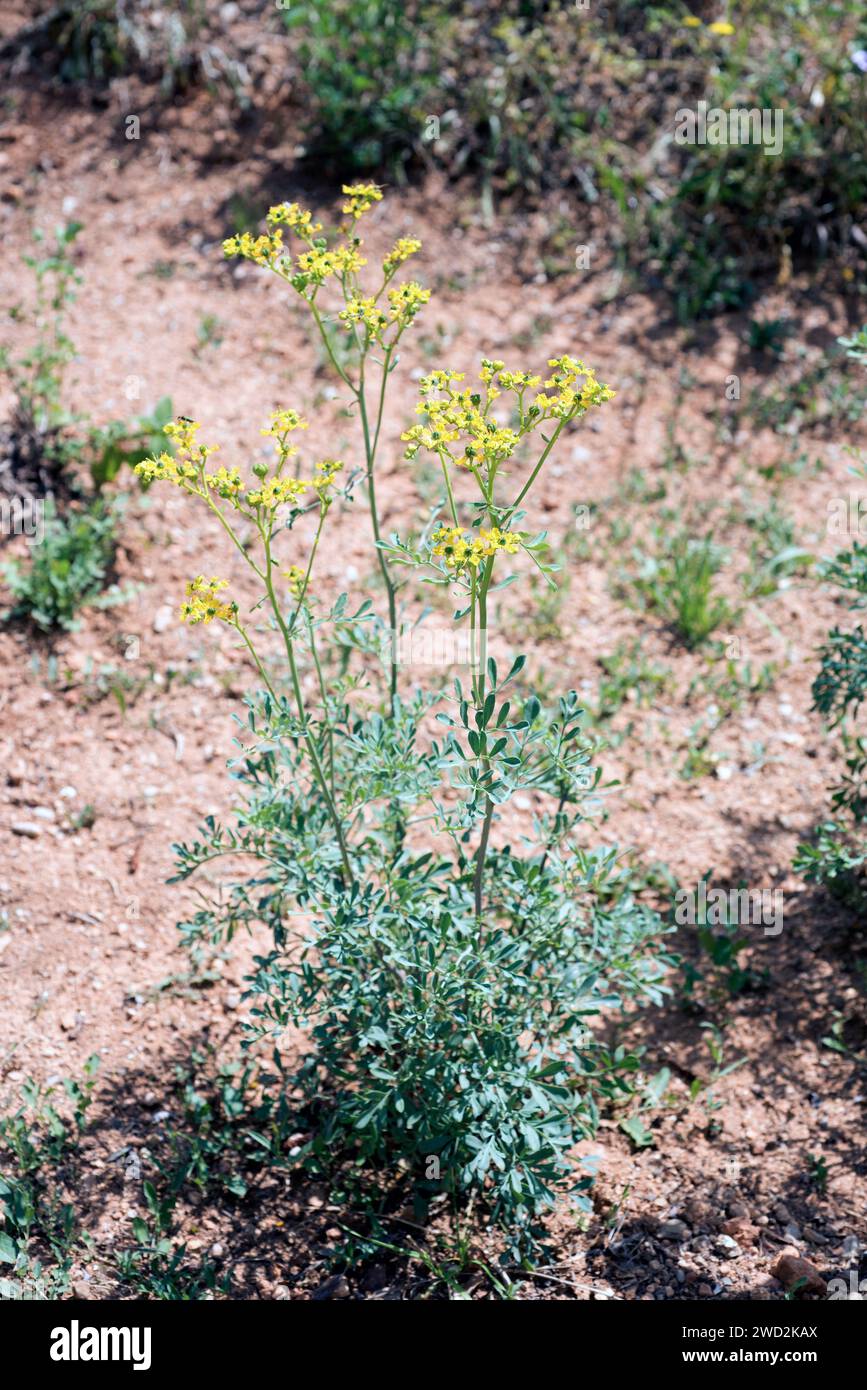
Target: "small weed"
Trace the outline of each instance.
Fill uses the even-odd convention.
[[[29,562],[12,561],[2,570],[15,604],[6,614],[7,618],[28,620],[45,633],[60,627],[70,631],[78,626],[77,614],[86,605],[121,601],[123,597],[116,587],[105,593],[115,554],[118,505],[97,500],[84,508],[70,511],[66,518],[57,517],[52,504],[46,504],[44,539],[32,548]]]

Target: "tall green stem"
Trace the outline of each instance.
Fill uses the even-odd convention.
[[[486,562],[478,592],[478,624],[476,624],[476,593],[474,579],[471,613],[473,657],[476,657],[475,644],[476,634],[480,633],[483,650],[480,654],[481,664],[480,672],[474,680],[475,700],[477,708],[483,708],[486,696],[485,655],[487,648],[487,596],[493,570],[494,557],[492,555]],[[486,796],[482,833],[476,857],[474,876],[474,905],[476,918],[481,919],[483,904],[483,877],[494,808],[494,804],[490,796]],[[490,760],[484,755],[481,762],[485,775],[490,775]]]
[[[387,594],[391,640],[390,671],[390,699],[393,706],[397,691],[397,663],[396,654],[397,632],[397,618],[396,587],[391,578],[387,562],[381,547],[381,536],[375,486],[375,455],[381,426],[390,355],[390,349],[385,356],[375,432],[372,439],[366,404],[365,385],[365,360],[363,356],[357,395],[363,432],[367,469],[366,478],[368,499],[377,557]]]
[[[265,549],[266,557],[266,568],[263,577],[273,612],[283,637],[289,663],[291,680],[299,717],[307,740],[307,747],[318,783],[337,837],[345,875],[349,883],[353,883],[354,877],[345,839],[341,818],[331,794],[327,779],[316,747],[305,706],[295,656],[292,636],[283,617],[281,608],[274,589],[272,573],[273,565],[270,548],[270,538],[267,536]]]

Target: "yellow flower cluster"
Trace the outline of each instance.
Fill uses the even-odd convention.
[[[271,417],[271,424],[260,431],[263,436],[282,440],[288,434],[297,429],[307,430],[309,423],[294,409],[289,408],[274,412]]]
[[[266,220],[270,226],[286,225],[292,230],[303,240],[310,240],[323,229],[320,223],[313,223],[312,214],[308,211],[303,209],[296,203],[285,203],[270,207]]]
[[[548,365],[557,369],[551,377],[544,382],[546,392],[556,390],[556,397],[542,393],[535,396],[533,406],[548,418],[578,418],[592,407],[601,405],[614,397],[615,393],[605,384],[598,382],[594,371],[581,361],[565,355],[556,359],[549,359]],[[576,390],[576,385],[580,380],[581,384]]]
[[[376,202],[382,201],[382,191],[374,184],[342,185],[342,191],[348,200],[342,207],[343,213],[349,215],[356,221]]]
[[[223,499],[230,500],[237,498],[243,490],[244,486],[238,467],[228,469],[222,467],[212,474],[205,474],[205,483]]]
[[[443,559],[448,568],[459,571],[468,566],[475,570],[485,560],[501,551],[511,554],[518,553],[523,537],[521,532],[503,531],[497,527],[479,530],[478,534],[468,533],[458,526],[442,526],[433,535],[433,555]]]
[[[177,421],[167,424],[163,431],[172,441],[175,447],[175,456],[165,452],[142,461],[133,470],[147,483],[154,481],[169,481],[175,485],[197,490],[191,486],[199,477],[206,460],[218,447],[198,444],[197,433],[201,427],[199,423],[186,417],[180,417]]]
[[[398,287],[388,290],[388,298],[391,306],[390,313],[391,319],[405,326],[411,323],[423,305],[430,300],[431,291],[423,288],[417,282],[411,281]]]
[[[541,385],[541,378],[524,371],[506,371],[503,361],[483,359],[479,376],[485,388],[486,399],[467,388],[456,390],[452,384],[463,380],[463,374],[449,370],[437,370],[420,379],[421,399],[415,410],[426,422],[412,427],[400,437],[409,444],[406,457],[412,459],[423,447],[462,467],[492,466],[494,470],[513,455],[522,437],[545,420],[578,418],[590,408],[612,398],[613,392],[597,380],[594,372],[582,362],[566,355],[548,361],[555,371],[544,384],[545,391],[535,394],[527,407],[523,395]],[[502,425],[488,415],[490,405],[505,389],[518,396],[520,423],[518,430]],[[455,453],[449,446],[463,439],[463,448]]]
[[[412,237],[400,237],[382,262],[385,279],[376,297],[364,298],[355,278],[368,262],[361,252],[362,243],[356,232],[356,223],[383,195],[375,184],[360,183],[342,186],[346,198],[342,211],[353,219],[343,243],[329,248],[319,222],[314,222],[312,213],[295,203],[282,203],[271,208],[267,215],[268,233],[257,237],[246,231],[222,242],[226,256],[239,255],[276,272],[312,304],[320,288],[330,279],[339,279],[347,304],[338,316],[345,325],[363,325],[371,338],[381,343],[384,330],[392,324],[401,333],[412,323],[421,308],[430,298],[430,293],[414,281],[388,290],[388,306],[378,307],[378,301],[398,267],[421,249],[421,241]],[[293,261],[283,244],[283,227],[289,228],[305,245]]]
[[[417,238],[400,238],[383,261],[383,270],[387,276],[393,274],[397,267],[419,251],[422,244]]]
[[[300,599],[305,590],[305,585],[306,571],[297,565],[293,565],[282,572],[289,582],[288,587],[293,598]]]
[[[228,587],[228,581],[217,578],[208,579],[200,575],[187,583],[187,597],[181,608],[180,619],[193,625],[200,623],[210,623],[214,618],[231,623],[235,621],[238,610],[237,604],[220,598],[221,592]]]
[[[448,390],[452,381],[462,381],[466,373],[443,369],[436,369],[420,379],[420,391],[423,396],[435,390]]]
[[[322,502],[326,501],[336,475],[343,465],[341,461],[326,459],[316,464],[312,478],[307,479],[274,477],[263,482],[268,469],[266,464],[256,465],[253,471],[261,476],[252,486],[243,480],[239,469],[222,467],[213,472],[204,472],[207,459],[217,446],[205,446],[197,442],[198,422],[182,418],[176,422],[165,426],[164,431],[175,443],[177,451],[175,458],[166,453],[144,460],[135,466],[134,471],[148,483],[155,480],[166,481],[207,499],[209,490],[241,511],[245,505],[273,510],[283,504],[296,505],[308,490],[314,491]],[[278,472],[287,459],[297,453],[297,449],[286,442],[293,430],[308,428],[308,422],[292,408],[273,412],[270,424],[260,432],[276,440],[279,455]]]
[[[333,485],[336,474],[342,469],[344,463],[340,460],[323,460],[315,465],[314,475],[308,485],[317,492],[321,499],[327,495],[328,491]]]
[[[288,263],[288,258],[284,257],[283,234],[279,227],[275,230],[257,237],[247,232],[226,239],[222,244],[223,253],[227,256],[239,255],[260,265],[271,268],[281,258]]]
[[[251,506],[260,506],[268,510],[273,510],[285,503],[296,505],[311,485],[308,481],[295,478],[274,478],[263,483],[261,487],[248,492],[245,499]]]
[[[371,336],[376,337],[387,326],[388,320],[381,310],[377,307],[373,297],[364,298],[359,296],[353,296],[347,303],[345,308],[339,312],[338,316],[343,323],[350,324],[364,324]]]
[[[480,398],[468,389],[454,393],[446,381],[439,389],[447,389],[448,397],[423,401],[415,408],[417,413],[426,416],[427,424],[413,426],[400,437],[409,443],[407,458],[414,458],[420,446],[449,459],[458,466],[471,468],[486,464],[498,465],[514,453],[520,438],[516,431],[487,418],[480,406]],[[447,446],[461,439],[461,435],[467,436],[461,453],[456,457]],[[435,373],[430,375],[457,379],[456,373]]]
[[[729,36],[735,33],[735,27],[730,23],[726,21],[714,21],[707,26],[709,32],[722,36]],[[703,21],[698,17],[693,15],[689,15],[684,18],[683,23],[686,27],[697,28],[702,27]]]

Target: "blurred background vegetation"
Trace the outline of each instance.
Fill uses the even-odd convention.
[[[231,35],[237,19],[283,35],[284,99],[300,123],[308,165],[335,175],[413,180],[435,167],[453,181],[472,181],[488,217],[518,205],[542,206],[556,194],[587,205],[616,262],[647,289],[667,291],[681,321],[747,305],[761,284],[809,264],[852,282],[862,277],[867,234],[861,223],[867,175],[867,10],[856,0],[781,0],[655,5],[636,0],[442,0],[281,0],[277,3],[212,4],[199,0],[64,0],[49,6],[14,43],[28,49],[40,74],[92,90],[124,72],[145,72],[169,100],[199,83],[222,89],[242,107],[255,106],[273,59],[261,70],[249,45],[236,52]],[[673,140],[675,111],[700,100],[712,106],[780,110],[784,119],[784,146],[778,157],[747,146],[678,145]],[[551,266],[572,269],[574,235],[561,235],[551,217]]]

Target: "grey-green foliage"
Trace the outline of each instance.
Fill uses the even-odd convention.
[[[100,600],[106,587],[115,552],[119,505],[98,499],[79,509],[72,509],[63,517],[58,516],[50,500],[45,504],[44,537],[33,543],[29,561],[15,560],[4,566],[3,574],[14,601],[6,617],[26,619],[45,632],[58,628],[73,629],[77,624],[77,614],[85,604]]]
[[[181,879],[213,856],[243,851],[259,861],[257,873],[235,886],[227,905],[203,909],[184,927],[191,939],[228,937],[241,926],[268,925],[272,939],[249,978],[254,1036],[277,1035],[296,1024],[308,1030],[312,1044],[286,1083],[311,1133],[302,1157],[311,1170],[342,1175],[381,1209],[412,1194],[419,1217],[444,1193],[457,1213],[469,1200],[506,1231],[505,1250],[526,1254],[539,1238],[539,1214],[564,1190],[583,1203],[589,1179],[568,1157],[575,1140],[593,1133],[603,1100],[627,1093],[636,1058],[604,1045],[601,1015],[637,998],[659,1001],[665,968],[657,943],[663,927],[656,913],[634,901],[613,850],[590,851],[579,844],[585,801],[598,781],[574,692],[544,712],[536,698],[517,693],[522,657],[504,680],[489,662],[486,704],[477,710],[459,682],[449,702],[422,695],[366,717],[334,707],[334,738],[321,738],[320,755],[346,803],[358,808],[350,844],[356,883],[346,887],[323,800],[305,789],[303,743],[318,734],[266,697],[250,700],[245,755],[235,770],[247,798],[236,829],[209,822],[200,843],[177,847]],[[488,855],[482,917],[476,915],[472,838],[490,797],[500,809],[519,791],[541,793],[549,805],[520,838]],[[422,728],[437,704],[443,735],[431,740]],[[479,747],[488,755],[491,771],[480,771]]]

